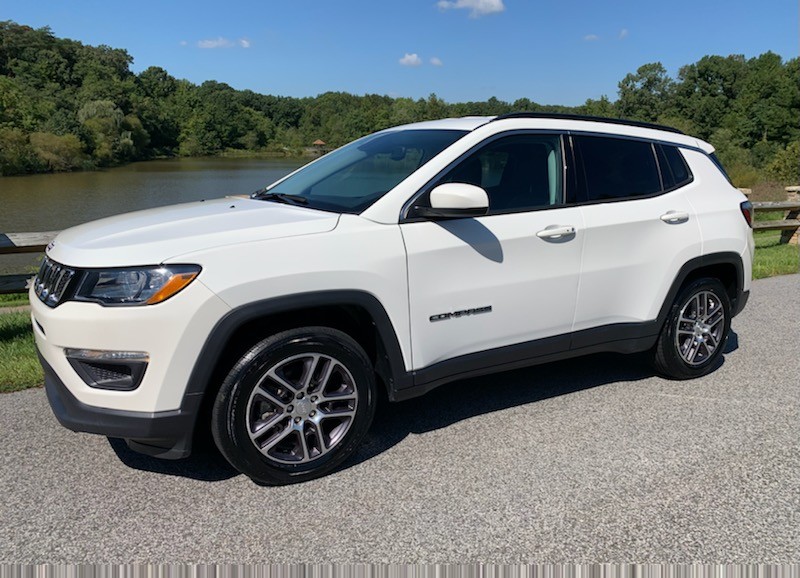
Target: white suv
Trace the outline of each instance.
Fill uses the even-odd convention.
[[[66,428],[126,439],[135,450],[172,459],[189,455],[194,433],[210,432],[223,455],[239,470],[262,483],[283,484],[312,479],[333,470],[355,450],[371,423],[380,386],[392,401],[410,399],[448,381],[595,352],[649,352],[659,373],[679,380],[707,374],[719,363],[732,319],[748,301],[753,250],[750,203],[729,182],[707,143],[668,128],[640,123],[586,117],[521,113],[501,117],[449,119],[398,127],[367,136],[321,158],[248,198],[226,198],[148,210],[93,222],[62,232],[50,247],[30,293],[34,331],[44,368],[47,395],[58,419]]]

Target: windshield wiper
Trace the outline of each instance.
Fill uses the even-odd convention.
[[[254,199],[274,201],[285,204],[303,206],[308,205],[308,198],[298,195],[289,194],[274,192],[269,192],[265,190],[260,190],[255,192],[250,197]]]

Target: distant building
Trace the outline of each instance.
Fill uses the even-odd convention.
[[[318,139],[313,142],[311,147],[306,148],[306,153],[312,156],[321,156],[325,154],[330,151],[330,149],[325,142],[320,139]]]

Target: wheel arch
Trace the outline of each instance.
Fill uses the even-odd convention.
[[[397,334],[385,309],[375,296],[367,292],[348,290],[337,290],[297,294],[267,299],[247,304],[232,310],[216,324],[206,339],[191,374],[184,397],[202,396],[202,403],[196,419],[201,419],[209,410],[218,389],[227,372],[248,348],[269,335],[288,329],[306,326],[326,326],[345,332],[362,346],[373,363],[378,377],[383,384],[390,399],[394,398],[394,392],[403,387],[410,378],[406,370]]]
[[[692,259],[683,265],[674,279],[660,310],[658,317],[658,327],[661,328],[666,320],[669,310],[681,289],[694,280],[704,277],[718,278],[725,287],[731,303],[731,309],[734,315],[741,310],[744,284],[744,267],[741,256],[734,252],[721,252],[702,256]]]

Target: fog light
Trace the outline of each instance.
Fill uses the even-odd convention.
[[[80,349],[65,348],[64,352],[70,364],[87,385],[92,388],[125,391],[135,390],[141,382],[149,361],[149,354],[145,352],[121,351],[111,351]]]

